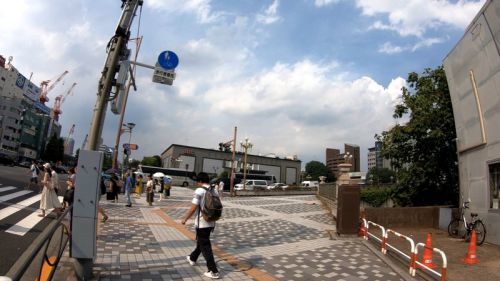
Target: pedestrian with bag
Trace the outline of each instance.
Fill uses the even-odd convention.
[[[191,254],[186,257],[190,265],[194,266],[200,254],[202,254],[207,263],[207,267],[208,271],[204,273],[204,276],[214,279],[219,279],[220,277],[214,258],[210,238],[210,234],[214,231],[215,225],[215,221],[219,219],[222,212],[222,205],[218,196],[218,194],[214,187],[209,185],[209,177],[207,173],[202,172],[197,175],[197,188],[194,193],[192,204],[185,217],[181,222],[184,226],[194,213],[196,213],[195,218],[196,240],[196,247]]]
[[[148,180],[146,184],[146,201],[148,202],[149,206],[152,206],[154,195],[154,184],[151,173],[148,176]]]
[[[164,179],[162,176],[159,180],[160,187],[160,191],[159,192],[160,196],[159,201],[162,201],[162,199],[165,199],[164,194],[164,189],[165,187],[164,183]]]
[[[56,211],[60,212],[61,204],[53,187],[51,178],[52,176],[51,171],[51,167],[49,163],[46,163],[43,165],[44,169],[44,173],[42,182],[41,182],[43,186],[40,203],[40,208],[42,213],[37,216],[43,217],[46,215],[46,211],[50,209],[56,209]]]
[[[167,175],[165,178],[164,176],[164,198],[166,198],[170,196],[171,184],[172,181],[171,180]]]

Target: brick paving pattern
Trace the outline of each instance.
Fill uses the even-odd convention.
[[[333,219],[314,196],[307,196],[249,197],[223,197],[224,206],[223,217],[218,223],[212,237],[216,261],[221,273],[221,280],[346,280],[409,280],[399,274],[375,254],[358,238],[331,240],[327,232],[336,230]],[[207,270],[202,255],[195,266],[189,265],[185,259],[195,246],[194,237],[194,222],[192,218],[184,227],[179,222],[189,208],[193,190],[187,188],[173,187],[170,198],[162,201],[155,201],[151,208],[145,201],[145,197],[139,198],[133,197],[133,208],[125,208],[123,195],[118,203],[101,201],[110,219],[104,224],[100,223],[100,231],[97,242],[97,257],[94,264],[94,274],[102,280],[209,280],[202,274]],[[71,264],[66,253],[53,280],[71,280]]]

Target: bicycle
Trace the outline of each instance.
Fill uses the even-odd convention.
[[[476,244],[479,245],[483,244],[486,236],[486,229],[484,223],[478,217],[478,213],[471,213],[471,220],[469,223],[466,219],[464,212],[464,210],[469,208],[468,204],[471,202],[465,201],[460,209],[460,218],[453,218],[448,226],[448,232],[450,236],[458,238],[460,237],[466,240],[466,242],[470,241],[473,229],[476,233]]]

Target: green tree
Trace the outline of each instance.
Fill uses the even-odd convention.
[[[156,155],[154,156],[148,156],[150,157],[145,156],[141,162],[142,165],[148,166],[161,167],[161,160],[160,156]]]
[[[368,171],[366,178],[369,181],[373,181],[373,184],[386,184],[395,182],[396,177],[396,173],[393,171],[387,168],[383,168],[377,169],[378,168],[373,168]]]
[[[64,141],[62,138],[58,138],[55,133],[49,140],[46,146],[44,153],[42,157],[44,160],[49,161],[55,163],[59,161],[63,161],[64,157]]]
[[[456,135],[451,101],[445,73],[442,66],[435,69],[426,69],[421,76],[414,72],[409,74],[407,80],[409,88],[403,87],[402,92],[402,102],[395,107],[394,115],[395,119],[409,120],[404,125],[398,124],[388,131],[383,132],[381,136],[376,136],[379,140],[383,141],[382,156],[391,159],[391,164],[397,173],[397,185],[393,198],[398,205],[405,206],[415,206],[445,204],[455,204],[458,199],[458,171],[455,139]]]
[[[305,169],[305,175],[306,179],[310,179],[312,180],[319,181],[319,177],[322,176],[326,176],[327,178],[326,182],[332,182],[336,181],[336,177],[335,176],[327,166],[321,162],[317,161],[311,161],[306,164]]]
[[[139,165],[140,163],[141,165],[141,161],[137,160],[138,159],[133,159],[130,163],[130,167],[134,169],[137,169]]]

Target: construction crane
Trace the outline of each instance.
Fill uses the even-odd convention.
[[[63,78],[68,72],[66,69],[62,74],[58,76],[56,80],[49,86],[49,83],[53,80],[48,80],[42,81],[40,85],[41,91],[40,98],[39,98],[41,103],[44,104],[45,104],[45,102],[49,101],[48,94]]]
[[[70,138],[72,137],[74,132],[75,126],[75,125],[74,123],[70,129],[68,136],[64,142],[64,153],[68,152],[67,155],[70,155],[70,153],[68,149],[69,143]]]
[[[54,107],[53,105],[54,118],[57,122],[60,114],[62,114],[61,106],[63,102],[64,102],[68,95],[72,94],[72,92],[73,88],[77,85],[76,81],[67,91],[64,95],[60,95],[55,98]]]

